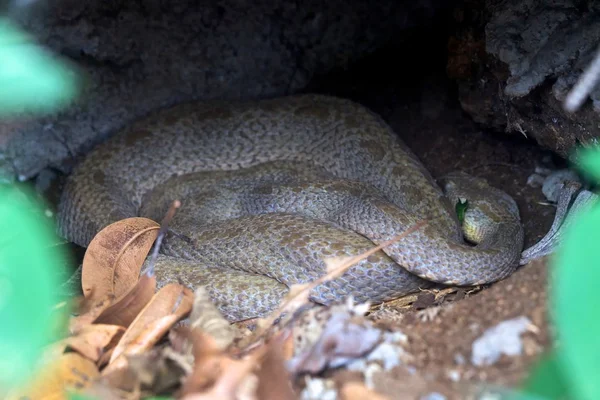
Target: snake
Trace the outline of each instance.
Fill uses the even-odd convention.
[[[309,298],[312,303],[328,305],[346,298],[379,303],[437,285],[471,286],[501,281],[516,270],[525,238],[517,205],[512,197],[477,177],[455,170],[436,181],[418,158],[378,113],[353,100],[330,95],[308,93],[252,100],[211,100],[182,103],[160,109],[135,121],[94,147],[75,167],[66,182],[58,206],[57,231],[68,240],[84,247],[106,226],[122,219],[139,216],[161,221],[174,199],[182,204],[170,222],[154,269],[159,286],[178,281],[192,288],[204,286],[222,314],[230,321],[261,317],[275,310],[292,286],[312,282],[330,271],[335,261],[359,255],[425,221],[421,228],[386,246],[349,268],[339,277],[320,283],[310,291]],[[457,217],[456,204],[468,201],[463,221]]]

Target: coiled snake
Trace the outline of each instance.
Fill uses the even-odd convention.
[[[486,283],[505,278],[516,269],[523,244],[523,233],[516,204],[508,195],[467,174],[451,173],[437,185],[423,165],[379,116],[353,101],[322,95],[297,95],[273,99],[235,102],[213,101],[175,105],[138,121],[96,148],[79,164],[69,178],[59,205],[59,229],[64,237],[86,247],[97,232],[110,223],[132,216],[146,216],[160,222],[171,201],[178,198],[183,204],[170,225],[156,270],[161,284],[178,279],[191,286],[205,285],[225,316],[233,321],[263,315],[274,309],[291,284],[308,282],[326,273],[325,258],[356,255],[400,233],[424,219],[429,224],[349,269],[343,276],[319,286],[310,294],[313,301],[326,304],[351,294],[358,300],[384,301],[438,283],[465,285]],[[453,206],[463,196],[469,201],[464,235],[479,244],[466,243]]]

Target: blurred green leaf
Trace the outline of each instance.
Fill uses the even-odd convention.
[[[600,317],[600,291],[597,286],[600,281],[600,206],[596,204],[584,214],[576,215],[573,224],[566,230],[563,243],[554,260],[551,290],[552,312],[560,345],[557,355],[561,370],[575,399],[588,400],[600,399]],[[589,174],[600,178],[600,152],[596,151],[582,152],[580,162]]]
[[[543,398],[554,400],[568,398],[568,386],[564,379],[555,353],[552,353],[541,359],[528,378],[523,390],[527,394],[540,396]]]
[[[0,185],[0,393],[8,389],[24,383],[31,375],[39,358],[43,346],[56,339],[52,335],[64,320],[66,309],[62,313],[52,310],[59,300],[55,294],[59,283],[60,272],[65,266],[66,257],[53,246],[55,237],[48,221],[40,219],[39,215],[44,213],[33,212],[26,202],[9,187]]]
[[[76,76],[73,69],[50,52],[37,45],[34,40],[5,18],[0,18],[0,117],[7,116],[24,111],[39,113],[51,112],[64,106],[73,99],[77,91]]]
[[[68,392],[67,395],[68,399],[71,400],[99,400],[99,398],[75,392]]]
[[[592,180],[596,180],[596,183],[600,183],[600,159],[597,155],[600,151],[600,146],[593,146],[588,148],[584,148],[581,152],[579,158],[579,168],[583,173],[587,177]]]

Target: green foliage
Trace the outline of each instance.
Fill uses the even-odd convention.
[[[574,398],[583,400],[600,399],[600,315],[600,291],[598,287],[600,280],[600,255],[598,251],[600,243],[600,204],[595,204],[590,211],[577,215],[577,219],[565,234],[564,240],[555,260],[551,286],[552,314],[557,329],[559,344],[557,355],[562,371],[568,383]],[[589,150],[581,154],[581,164],[591,176],[600,179],[600,153],[596,150]]]
[[[53,227],[44,216],[44,203],[26,201],[26,196],[15,195],[18,191],[10,186],[0,186],[0,391],[0,396],[9,389],[22,384],[31,376],[39,359],[43,346],[55,340],[54,334],[59,332],[59,328],[66,320],[64,312],[53,310],[58,300],[56,292],[59,285],[60,272],[67,263],[65,257],[54,244],[55,237]],[[67,104],[75,94],[75,76],[64,64],[32,42],[30,38],[7,20],[0,18],[0,118],[24,111],[42,113],[53,111]]]
[[[542,359],[527,380],[524,390],[528,395],[534,395],[542,399],[552,399],[567,398],[569,391],[568,385],[565,381],[555,353],[551,353]]]
[[[14,195],[14,190],[6,186],[0,186],[0,264],[0,330],[0,392],[27,379],[39,358],[42,347],[57,338],[51,336],[60,322],[60,313],[52,311],[58,300],[55,295],[58,284],[58,271],[64,268],[65,262],[63,255],[52,246],[55,237],[49,225],[27,206],[22,197]]]
[[[68,68],[66,63],[57,59],[54,55],[35,44],[29,36],[21,31],[8,20],[0,18],[0,117],[10,116],[14,113],[25,111],[39,113],[45,113],[54,111],[64,106],[75,96],[77,86],[76,77],[73,71]]]
[[[600,399],[600,339],[600,291],[597,286],[600,281],[600,204],[595,204],[591,209],[577,214],[573,223],[565,232],[564,239],[551,262],[550,293],[550,313],[557,337],[557,348],[534,370],[524,388],[524,394],[534,394],[546,399],[563,399],[586,400]],[[600,182],[600,151],[597,147],[581,151],[579,161],[587,176]]]

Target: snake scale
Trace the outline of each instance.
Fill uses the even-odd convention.
[[[190,286],[205,285],[221,311],[230,321],[262,316],[274,309],[292,284],[308,282],[326,273],[326,258],[357,255],[425,220],[427,225],[349,269],[343,276],[315,287],[310,298],[316,303],[329,304],[351,294],[357,300],[385,301],[437,283],[463,285],[489,283],[505,278],[516,269],[523,244],[523,232],[516,204],[507,194],[463,173],[451,173],[437,184],[415,155],[377,114],[353,101],[326,95],[305,94],[251,101],[212,101],[187,103],[165,108],[137,121],[91,151],[69,177],[59,205],[58,230],[66,238],[85,247],[99,230],[116,220],[141,215],[160,221],[173,200],[178,199],[183,203],[171,223],[156,268],[159,285],[178,280]],[[453,207],[464,196],[470,202],[462,230]]]

